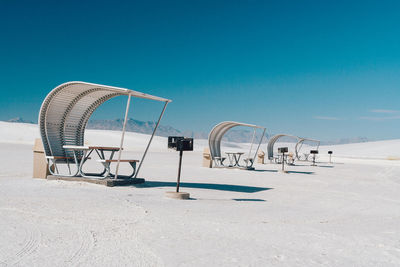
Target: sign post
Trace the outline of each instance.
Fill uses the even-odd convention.
[[[311,154],[313,155],[313,164],[310,166],[317,166],[316,163],[316,154],[320,153],[319,152],[318,150],[311,150],[310,153]]]
[[[288,151],[288,147],[280,147],[282,148],[278,148],[278,153],[281,153],[282,155],[282,169],[281,171],[285,173],[287,173],[287,170],[286,172],[284,168],[285,158],[285,153],[289,152]]]
[[[177,180],[176,193],[179,193],[180,181],[181,171],[181,167],[182,161],[183,151],[180,151],[179,164],[178,175]]]
[[[189,199],[190,196],[189,193],[183,192],[179,192],[180,187],[181,169],[182,165],[183,151],[193,151],[193,138],[187,138],[174,136],[170,136],[169,138],[168,136],[168,148],[173,149],[177,151],[179,151],[179,162],[177,179],[176,190],[175,192],[166,192],[166,196],[171,198],[182,199]]]

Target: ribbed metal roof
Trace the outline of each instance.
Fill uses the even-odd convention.
[[[42,104],[39,114],[39,127],[46,155],[51,156],[72,156],[71,152],[65,151],[63,145],[78,145],[80,146],[84,144],[84,132],[87,122],[94,111],[102,104],[106,101],[114,97],[122,95],[130,95],[135,97],[165,102],[171,102],[171,100],[128,89],[104,85],[76,81],[62,84],[53,89],[46,97]]]
[[[212,129],[209,135],[208,139],[211,157],[213,158],[217,157],[221,157],[221,141],[225,133],[232,128],[238,126],[245,126],[255,128],[265,129],[266,128],[260,126],[249,124],[237,122],[230,121],[226,121],[218,124]]]
[[[270,138],[270,139],[268,143],[267,149],[268,155],[268,159],[273,159],[274,151],[274,146],[278,139],[280,139],[282,137],[289,137],[294,138],[298,140],[299,140],[299,137],[293,135],[285,134],[277,134]]]
[[[300,157],[299,152],[304,142],[307,141],[313,142],[317,144],[316,147],[317,151],[318,150],[320,145],[320,141],[318,140],[306,138],[300,138],[295,147],[296,158],[299,159],[300,159]]]
[[[289,137],[297,139],[297,142],[295,146],[295,155],[298,160],[299,158],[299,151],[302,145],[305,141],[309,141],[317,143],[317,150],[320,144],[320,141],[318,140],[311,139],[307,138],[299,137],[293,135],[283,134],[277,134],[270,138],[267,148],[268,155],[268,159],[272,159],[274,155],[274,146],[277,141],[282,137]]]

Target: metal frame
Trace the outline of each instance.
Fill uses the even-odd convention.
[[[309,141],[317,143],[316,149],[318,150],[320,145],[320,141],[318,140],[306,138],[300,138],[300,139],[297,143],[295,147],[295,155],[298,160],[300,160],[300,157],[299,152],[302,147],[304,142],[307,141]]]
[[[118,158],[120,161],[124,139],[126,123],[129,110],[131,97],[134,97],[158,101],[165,102],[165,104],[156,126],[153,132],[139,166],[138,171],[144,160],[160,121],[165,111],[166,106],[171,100],[128,89],[104,85],[76,81],[64,83],[58,86],[48,94],[42,104],[39,114],[39,128],[46,156],[49,161],[51,157],[56,158],[58,163],[65,163],[69,165],[69,158],[77,157],[74,153],[63,148],[64,145],[84,146],[84,134],[86,126],[90,117],[98,107],[108,100],[117,96],[126,95],[128,99],[125,115],[120,145],[120,152]],[[117,166],[117,171],[119,168],[119,160]],[[115,177],[118,178],[118,170]]]
[[[230,121],[226,121],[220,123],[213,127],[209,134],[208,139],[209,146],[211,158],[214,165],[219,166],[223,166],[224,159],[221,155],[221,141],[223,137],[226,133],[228,131],[232,128],[238,126],[243,126],[250,127],[254,128],[253,136],[251,145],[248,156],[248,160],[246,163],[246,167],[251,168],[255,160],[256,156],[265,134],[267,128],[259,126],[243,123]],[[263,133],[259,143],[256,150],[253,158],[250,158],[251,153],[254,141],[256,129],[263,129]]]

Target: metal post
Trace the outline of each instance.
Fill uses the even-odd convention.
[[[128,98],[126,108],[125,116],[123,126],[121,138],[119,149],[118,159],[116,167],[116,171],[115,174],[114,179],[117,179],[118,178],[118,174],[121,157],[123,146],[124,138],[126,127],[127,119],[129,111],[130,105],[131,96],[129,93]]]
[[[180,184],[181,168],[182,161],[183,151],[180,151],[179,166],[177,180],[176,192],[178,193],[179,191]]]
[[[166,101],[162,111],[155,127],[151,136],[148,144],[143,155],[141,160],[139,164],[139,166],[134,177],[135,178],[137,178],[137,176],[140,170],[144,160],[149,148],[154,136],[157,129],[165,111],[168,103],[170,102]]]
[[[249,167],[250,157],[253,145],[256,132],[256,128],[254,128],[253,133],[251,144],[249,152],[246,163],[246,167]],[[250,167],[252,165],[251,163]]]
[[[330,158],[329,161],[330,165],[332,162],[331,160],[332,154],[329,154]]]
[[[285,154],[283,151],[282,156],[282,172],[284,172],[284,166],[285,158]]]
[[[260,142],[259,143],[256,151],[255,152],[254,158],[253,159],[253,163],[254,163],[259,149],[261,144],[264,137],[264,136],[266,129],[267,128],[264,128],[261,138]]]
[[[299,152],[301,149],[303,145],[304,140],[300,140],[302,141],[298,141],[296,144],[295,149],[296,157],[299,161],[300,159]],[[297,146],[301,145],[300,146],[300,147]]]

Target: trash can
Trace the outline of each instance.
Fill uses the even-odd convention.
[[[259,163],[264,164],[265,162],[264,163],[265,159],[265,152],[264,152],[260,150],[257,155],[257,163]]]
[[[203,163],[202,165],[203,167],[212,168],[212,163],[210,151],[208,147],[206,148],[204,148],[203,153]]]
[[[45,159],[44,148],[41,139],[35,139],[35,141],[33,149],[33,178],[39,178],[46,179],[47,177],[50,173],[48,168],[48,164],[46,158]]]

